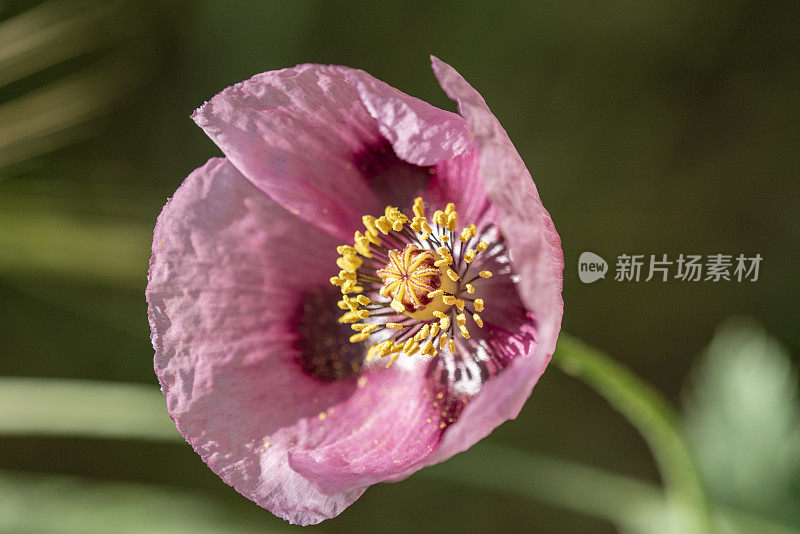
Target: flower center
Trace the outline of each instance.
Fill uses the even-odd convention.
[[[349,340],[354,343],[372,340],[366,360],[391,356],[387,368],[402,354],[435,356],[446,348],[454,355],[456,330],[464,339],[469,339],[469,325],[484,326],[479,314],[484,308],[483,298],[476,298],[478,280],[493,276],[489,270],[470,273],[471,265],[478,254],[487,250],[488,244],[483,240],[472,246],[478,231],[474,224],[463,227],[458,234],[458,216],[454,204],[448,204],[444,210],[437,210],[429,220],[425,216],[423,199],[417,198],[414,202],[411,220],[396,207],[386,207],[383,217],[363,216],[365,232],[356,231],[353,246],[343,245],[336,250],[342,255],[336,262],[340,269],[338,276],[331,277],[331,284],[340,287],[343,298],[337,305],[346,312],[339,318],[339,323],[350,323],[355,333]]]
[[[420,321],[433,320],[435,311],[443,312],[448,310],[451,306],[444,303],[444,292],[452,294],[457,288],[456,282],[447,275],[447,270],[436,264],[443,258],[434,251],[424,249],[409,243],[402,251],[395,249],[389,251],[389,262],[377,272],[383,283],[379,291],[381,295],[391,298],[390,306],[399,313],[403,313]]]

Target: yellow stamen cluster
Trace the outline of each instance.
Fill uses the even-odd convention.
[[[341,289],[342,297],[337,306],[344,311],[338,322],[349,323],[355,332],[349,339],[354,343],[368,340],[375,333],[383,332],[392,336],[372,345],[367,352],[367,361],[389,356],[388,368],[401,354],[434,356],[446,348],[455,353],[454,334],[456,330],[465,340],[470,338],[467,320],[468,315],[479,329],[483,327],[483,321],[479,314],[484,308],[483,300],[464,296],[476,293],[473,281],[493,276],[489,270],[483,270],[465,281],[470,265],[489,245],[481,240],[472,248],[469,243],[478,235],[475,224],[465,225],[457,235],[458,214],[453,203],[447,204],[444,210],[436,210],[429,220],[425,215],[425,206],[422,198],[415,198],[412,209],[413,215],[410,219],[395,207],[386,207],[384,214],[378,218],[368,215],[363,216],[364,230],[355,232],[353,246],[343,245],[336,249],[340,256],[336,262],[340,272],[329,280]]]

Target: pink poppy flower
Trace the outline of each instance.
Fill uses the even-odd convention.
[[[146,295],[158,378],[177,429],[214,472],[243,495],[291,523],[312,524],[337,515],[374,483],[401,480],[423,467],[443,461],[475,444],[504,421],[517,416],[553,353],[564,308],[561,296],[563,258],[558,236],[525,165],[480,95],[452,68],[433,57],[433,69],[444,91],[457,102],[461,115],[444,111],[394,89],[364,72],[340,66],[306,65],[260,74],[220,92],[192,116],[224,154],[192,172],[165,207],[156,223]]]

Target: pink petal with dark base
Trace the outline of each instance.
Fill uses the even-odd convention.
[[[400,159],[417,166],[430,166],[429,179],[406,198],[393,198],[393,205],[408,204],[414,195],[422,195],[431,210],[442,209],[449,202],[455,203],[465,224],[481,221],[490,207],[477,172],[478,164],[478,154],[465,119],[459,115],[435,107],[419,99],[412,97],[360,70],[347,71],[346,77],[354,86],[367,110],[377,122],[383,136],[389,140],[394,151]]]
[[[419,166],[430,166],[450,159],[466,151],[474,146],[466,123],[461,116],[435,107],[419,99],[410,96],[360,70],[349,70],[344,76],[353,85],[370,114],[377,122],[381,133],[391,144],[397,156],[409,163]]]
[[[223,159],[213,159],[189,176],[161,213],[155,231],[147,295],[156,369],[175,425],[213,471],[240,493],[281,517],[300,524],[315,523],[338,514],[364,492],[360,489],[325,495],[288,465],[287,457],[289,449],[310,447],[325,437],[319,426],[318,414],[350,397],[356,389],[355,377],[327,383],[308,376],[298,363],[296,311],[307,291],[315,282],[324,284],[335,259],[335,241],[292,216],[241,175],[232,164]]]
[[[352,70],[345,67],[318,65],[300,65],[293,68],[267,72],[225,89],[196,111],[192,117],[239,170],[256,185],[293,213],[342,239],[352,238],[353,231],[361,224],[360,215],[384,209],[359,166],[358,155],[375,149],[384,143],[377,124],[363,105],[358,94],[345,79],[345,74]]]

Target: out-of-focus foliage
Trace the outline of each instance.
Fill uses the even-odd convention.
[[[800,531],[800,402],[798,398],[797,373],[785,348],[752,320],[732,319],[722,325],[702,357],[694,373],[685,413],[686,424],[693,447],[712,498],[719,503],[792,525]]]
[[[0,532],[10,533],[84,534],[89,533],[141,534],[196,534],[200,532],[232,532],[244,534],[268,534],[286,532],[288,528],[278,525],[265,525],[253,511],[243,511],[240,507],[221,505],[206,496],[145,484],[114,482],[101,482],[65,476],[46,476],[21,473],[0,473]]]
[[[48,0],[0,21],[0,95],[7,91],[13,95],[6,101],[0,97],[0,177],[7,168],[87,137],[93,130],[86,126],[131,93],[140,84],[147,68],[131,51],[119,45],[140,33],[141,15],[118,1],[90,2],[83,0]],[[31,85],[22,93],[12,90],[20,80]],[[55,75],[57,65],[68,65],[72,61],[74,65]],[[87,65],[81,65],[79,58],[93,57]]]
[[[800,532],[800,402],[798,396],[797,373],[786,349],[779,341],[768,335],[763,327],[750,318],[734,317],[723,323],[697,362],[686,391],[683,418],[693,452],[707,488],[720,532],[726,534],[787,534]],[[633,521],[624,525],[630,534],[681,534],[684,530],[679,513],[651,501],[634,511]]]

